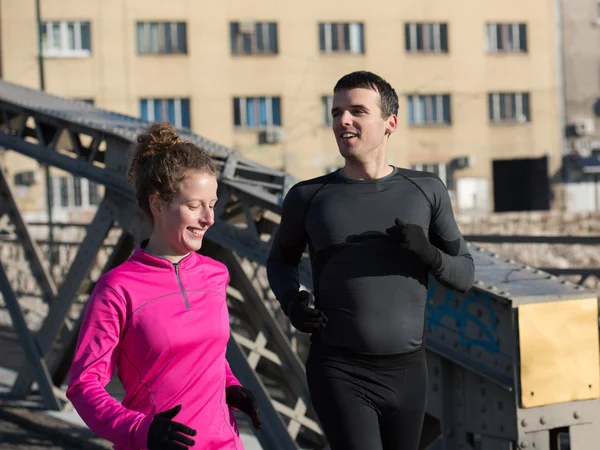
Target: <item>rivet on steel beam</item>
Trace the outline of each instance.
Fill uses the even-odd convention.
[[[520,447],[523,448],[527,448],[528,446],[527,442],[525,441],[523,441],[520,443]]]
[[[573,416],[575,419],[579,419],[580,417],[579,413],[576,411],[575,411],[573,415]]]
[[[540,417],[540,424],[542,424],[542,425],[546,424],[546,420],[544,416]]]
[[[528,424],[526,420],[522,420],[521,423],[522,427],[527,427]]]

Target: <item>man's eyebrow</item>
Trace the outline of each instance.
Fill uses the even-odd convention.
[[[364,109],[368,110],[368,107],[362,104],[354,104],[349,107],[352,108]],[[331,111],[332,113],[336,111],[338,111],[341,109],[338,107],[333,107]]]

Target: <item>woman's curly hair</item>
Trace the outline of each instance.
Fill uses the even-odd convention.
[[[209,153],[191,142],[182,140],[175,129],[171,124],[164,122],[151,125],[146,131],[137,137],[137,143],[133,146],[127,172],[128,181],[134,190],[140,207],[147,214],[152,217],[149,202],[149,196],[155,194],[168,203],[172,201],[178,192],[180,184],[189,171],[198,171],[217,176],[218,170]]]

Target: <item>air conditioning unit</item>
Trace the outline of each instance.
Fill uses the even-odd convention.
[[[576,135],[581,136],[588,136],[594,134],[595,128],[595,124],[593,119],[581,119],[583,120],[578,120],[574,122],[574,126]]]
[[[27,171],[19,172],[14,175],[14,184],[18,186],[30,186],[41,182],[41,173],[37,170],[33,170],[31,171]]]
[[[284,133],[283,128],[279,127],[269,127],[264,130],[260,131],[258,135],[259,144],[277,144],[283,142],[284,138]]]
[[[474,166],[475,162],[475,156],[476,155],[472,154],[467,156],[462,156],[454,158],[450,161],[451,166],[455,169],[464,169],[469,168]]]
[[[239,29],[239,33],[244,34],[250,34],[250,35],[255,33],[255,23],[252,21],[240,21],[238,31]]]

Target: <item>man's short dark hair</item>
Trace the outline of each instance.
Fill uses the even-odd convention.
[[[379,93],[381,98],[380,106],[384,119],[393,114],[398,115],[398,97],[395,91],[388,82],[379,76],[371,72],[365,71],[357,71],[348,74],[339,79],[334,88],[334,93],[343,90],[348,90],[358,88],[372,89]]]

